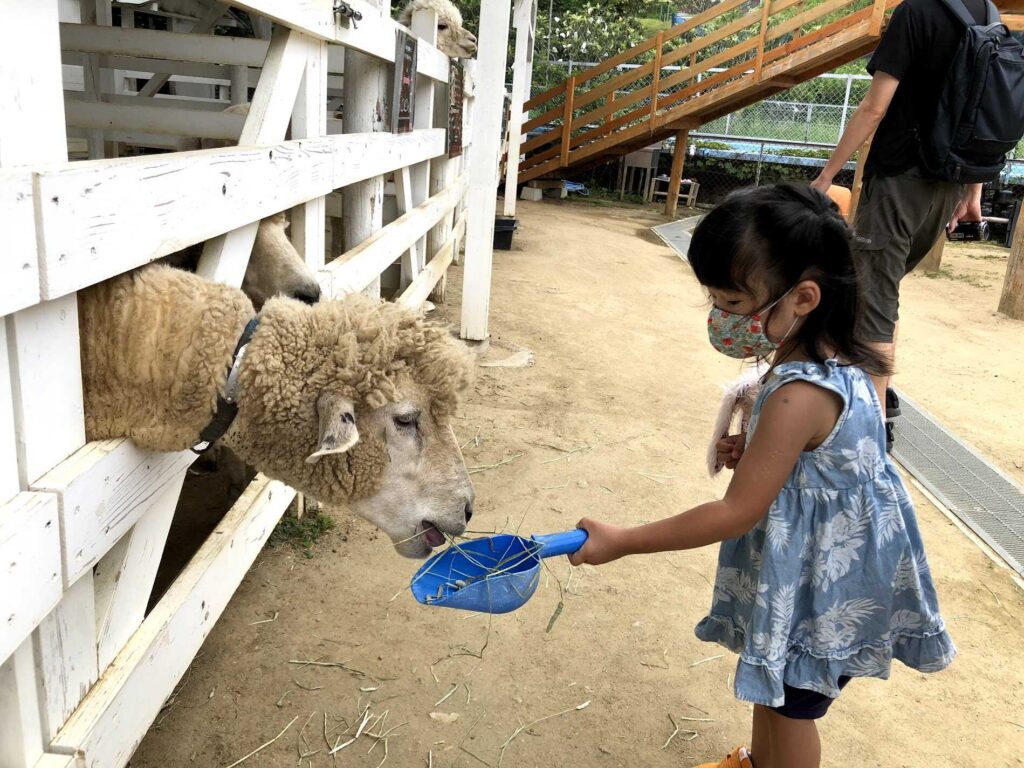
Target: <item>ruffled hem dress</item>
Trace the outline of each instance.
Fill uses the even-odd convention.
[[[774,368],[755,403],[748,432],[749,442],[765,400],[785,384],[802,380],[836,393],[844,404],[833,433],[816,449],[804,452],[768,513],[749,533],[721,544],[711,610],[695,629],[697,638],[722,645],[739,655],[734,690],[740,700],[775,707],[784,704],[784,684],[838,698],[840,676],[888,678],[893,658],[921,672],[935,672],[948,666],[957,653],[942,619],[911,501],[901,478],[886,454],[884,426],[872,382],[863,370],[831,360],[824,364],[795,361]]]

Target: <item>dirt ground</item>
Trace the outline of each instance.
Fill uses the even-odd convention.
[[[386,750],[366,733],[387,734],[387,764],[401,768],[429,766],[692,766],[749,740],[749,708],[730,693],[735,656],[695,638],[692,629],[710,603],[715,549],[641,557],[572,572],[564,558],[553,561],[534,598],[517,613],[489,618],[418,606],[405,589],[418,563],[400,559],[369,525],[339,510],[336,528],[314,544],[312,559],[285,544],[263,552],[133,760],[134,768],[231,765],[294,722],[284,735],[243,766],[379,766]],[[478,497],[475,532],[512,529],[538,533],[569,529],[584,514],[629,524],[665,517],[722,492],[724,480],[707,479],[703,456],[720,384],[738,374],[738,365],[711,350],[704,331],[705,299],[686,265],[648,230],[661,217],[640,210],[547,200],[522,206],[513,251],[495,253],[491,322],[495,343],[484,359],[499,360],[521,344],[536,353],[529,368],[480,368],[474,393],[455,426],[473,468]],[[922,766],[959,768],[1024,765],[1024,591],[915,490],[914,495],[943,611],[961,655],[947,672],[926,676],[896,664],[891,681],[855,680],[822,723],[826,766]],[[1019,405],[1024,363],[1016,352],[1024,326],[994,314],[1007,251],[979,246],[947,249],[947,276],[906,280],[898,385],[1015,478],[1024,483],[1024,410]],[[461,272],[454,269],[443,315],[458,320]],[[330,758],[324,748],[349,742],[367,716],[362,736]],[[291,661],[342,662],[348,667],[298,665]]]

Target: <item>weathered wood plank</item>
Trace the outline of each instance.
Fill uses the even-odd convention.
[[[86,571],[94,566],[151,506],[159,491],[169,485],[180,481],[180,474],[196,457],[189,451],[164,454],[145,451],[126,439],[92,441],[33,483],[33,490],[50,491],[58,495],[60,502],[65,586],[70,586]]]
[[[236,37],[216,37],[204,35],[68,23],[60,23],[60,45],[63,50],[90,53],[228,65],[262,66],[268,49],[269,41]]]
[[[459,180],[442,193],[434,196],[378,231],[358,245],[327,265],[318,275],[322,286],[329,297],[337,298],[363,289],[379,276],[381,272],[429,231],[439,220],[457,205],[465,192],[466,186],[464,180]]]
[[[274,31],[266,61],[238,142],[241,146],[269,144],[284,139],[296,101],[296,97],[314,39],[284,27],[277,27]],[[254,221],[205,242],[197,270],[197,274],[209,280],[238,287],[242,284],[258,229],[258,221]]]
[[[38,695],[36,687],[32,642],[26,639],[17,649],[12,656],[0,664],[0,764],[6,768],[31,768],[43,754],[43,736],[40,723]]]
[[[3,598],[0,607],[0,659],[5,659],[12,654],[59,601],[63,590],[60,553],[60,532],[57,497],[53,494],[22,492],[0,507],[0,589]]]
[[[81,752],[79,765],[83,768],[108,768],[125,764],[143,734],[158,714],[164,700],[182,676],[294,495],[294,490],[260,475],[246,490],[136,632],[51,744],[53,751]]]
[[[95,626],[96,642],[96,655],[99,669],[105,670],[142,622],[185,476],[185,470],[181,469],[174,478],[156,492],[144,513],[125,537],[95,567],[97,609]]]
[[[46,245],[42,258],[45,296],[59,296],[108,278],[168,254],[350,184],[441,154],[444,150],[444,130],[432,129],[404,135],[356,134],[290,141],[267,147],[238,147],[125,159],[83,162],[39,173],[37,182],[40,198],[42,235]]]
[[[387,62],[395,62],[395,30],[401,26],[387,16],[383,16],[378,8],[365,0],[349,0],[349,4],[364,16],[357,24],[335,23],[333,12],[333,0],[246,0],[232,4],[258,13],[291,28],[331,42],[341,43],[345,47]],[[449,59],[427,41],[421,41],[418,53],[419,61],[417,70],[420,74],[447,83]]]
[[[465,218],[461,218],[453,230],[449,239],[425,266],[398,299],[398,303],[415,310],[420,307],[443,277],[454,256],[454,250],[465,230]]]
[[[76,708],[99,676],[96,648],[97,629],[95,607],[94,583],[91,573],[87,572],[65,592],[56,606],[40,624],[34,636],[37,679],[40,685],[40,701],[43,714],[44,744],[48,744],[63,724]]]
[[[0,317],[39,302],[39,275],[36,243],[34,202],[31,173],[24,171],[0,171],[0,228],[4,232],[5,246],[4,258],[0,260]]]

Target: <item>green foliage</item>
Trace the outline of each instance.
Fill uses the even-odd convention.
[[[614,10],[615,3],[588,2],[576,8],[555,13],[552,18],[551,59],[598,62],[638,43],[645,37],[642,25],[636,15],[621,15]]]
[[[312,546],[322,535],[333,528],[335,524],[334,519],[321,512],[314,515],[309,515],[299,519],[289,514],[283,516],[269,538],[269,545],[274,546],[288,544],[297,549],[301,550],[306,558],[313,558]]]

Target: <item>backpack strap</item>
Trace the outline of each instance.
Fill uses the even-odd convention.
[[[970,27],[978,26],[978,22],[970,12],[961,0],[940,0],[965,26]],[[986,15],[988,19],[988,23],[993,23],[992,18],[994,7],[991,0],[986,0]],[[998,20],[998,12],[996,9],[995,13]]]
[[[1001,20],[1000,14],[998,9],[992,1],[993,0],[986,0],[986,24],[989,25],[995,24]]]

